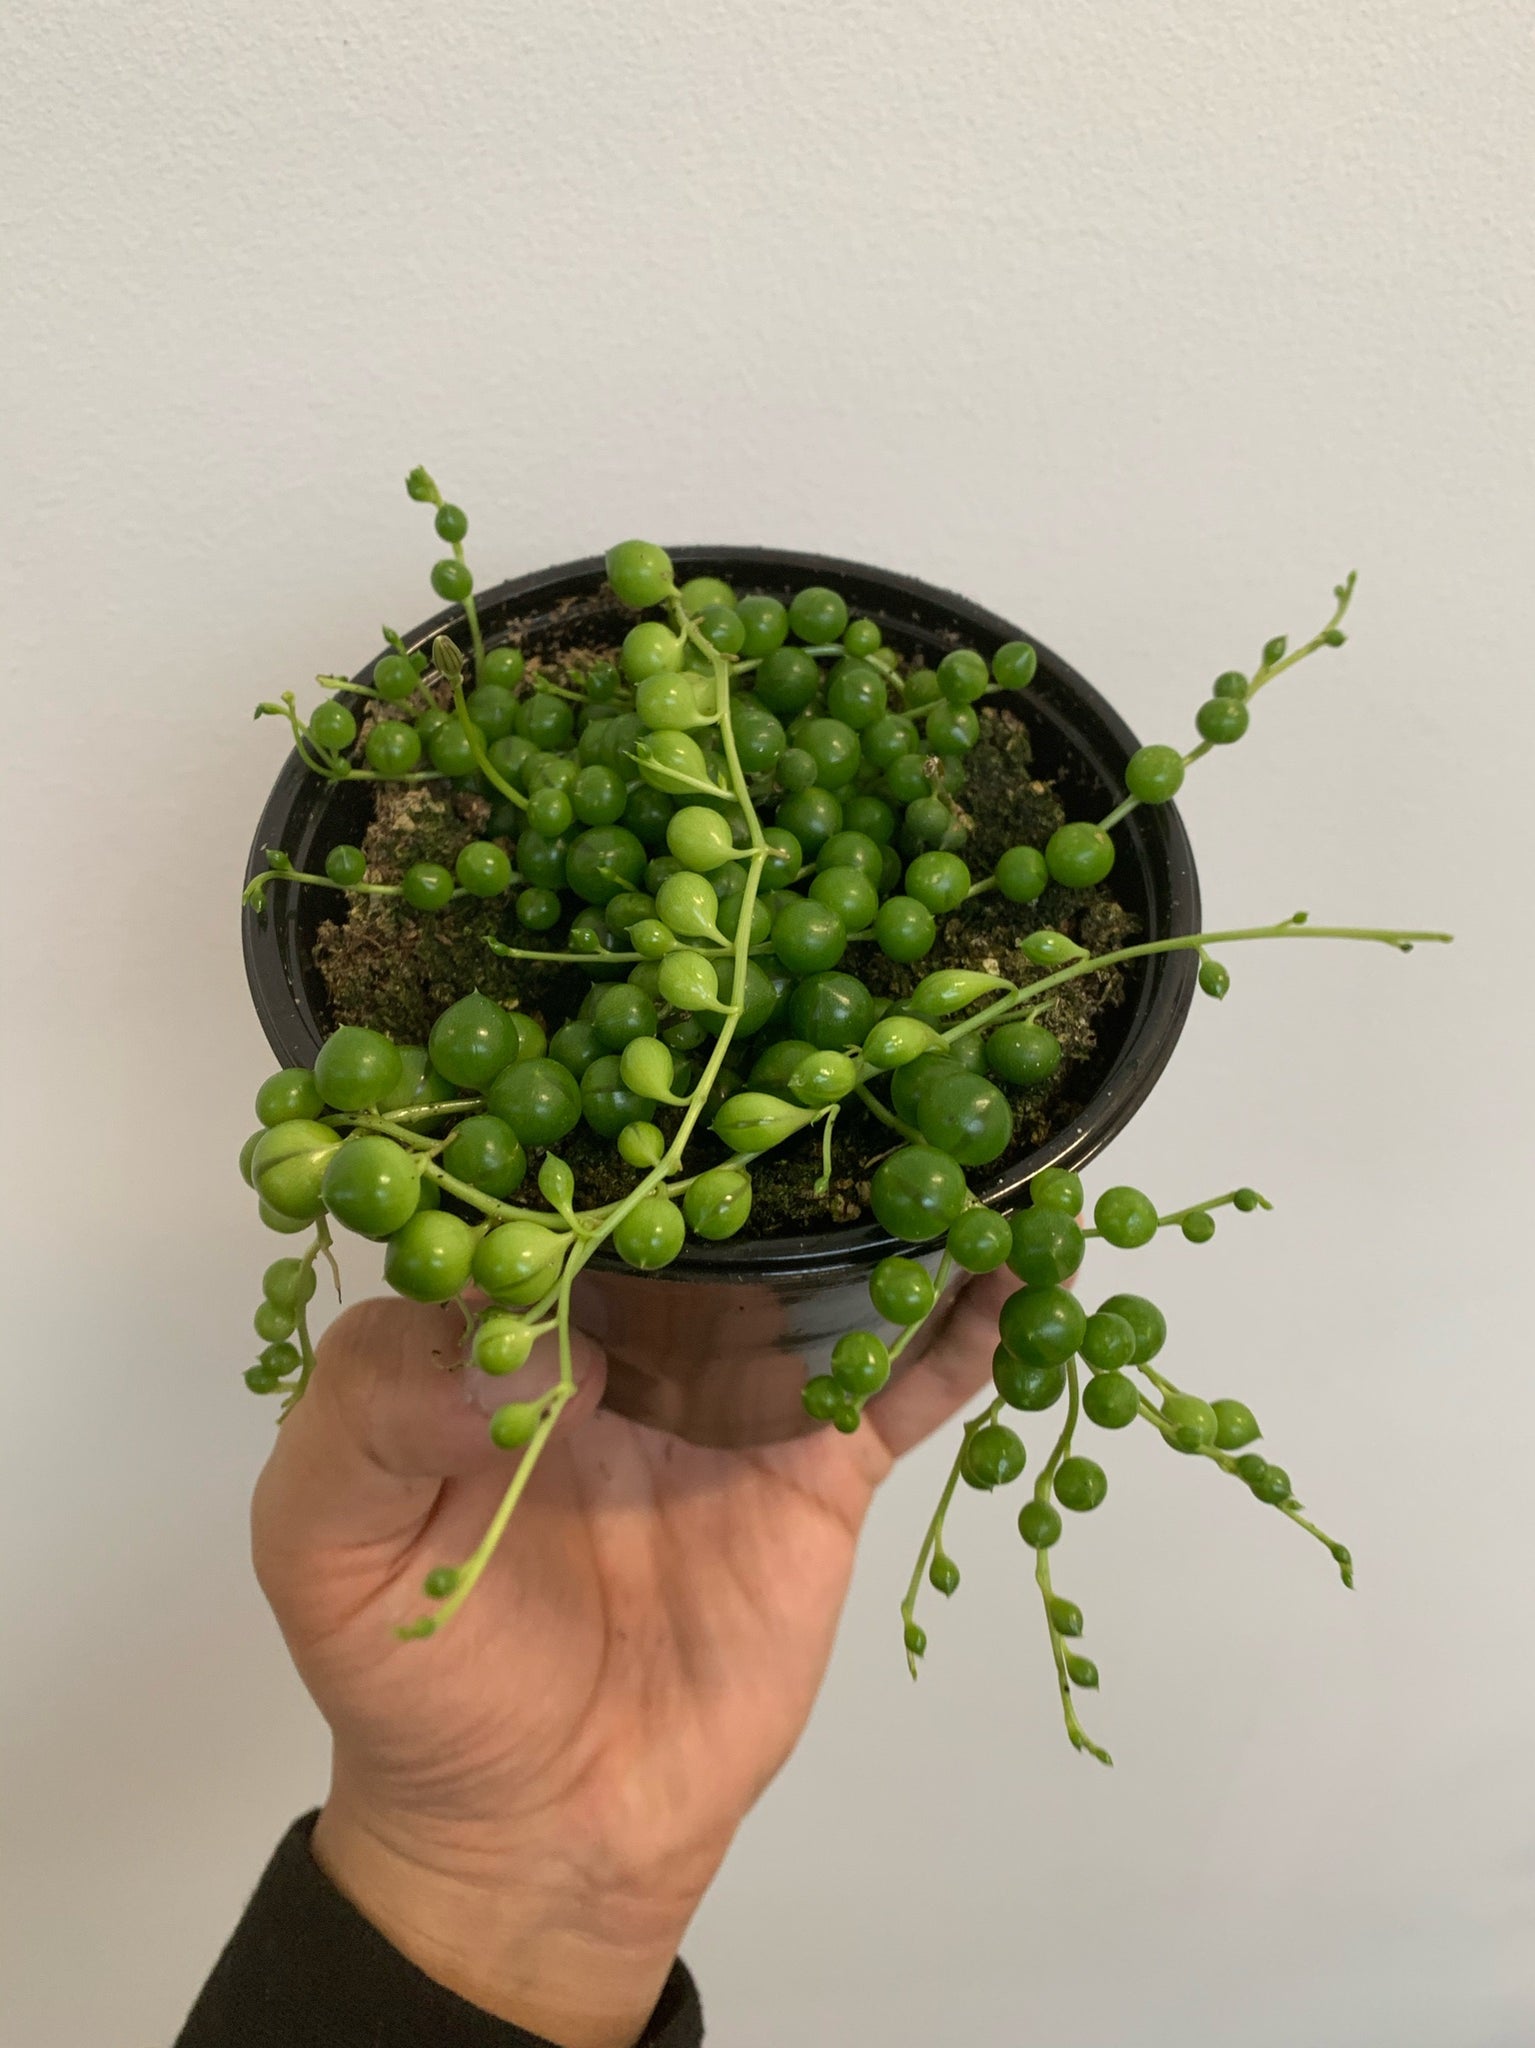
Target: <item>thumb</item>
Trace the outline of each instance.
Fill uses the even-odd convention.
[[[505,1398],[527,1399],[552,1383],[558,1369],[554,1337],[541,1338],[512,1386],[464,1365],[463,1318],[455,1305],[425,1306],[394,1296],[360,1301],[337,1318],[318,1342],[315,1371],[304,1396],[278,1428],[276,1443],[257,1484],[251,1515],[258,1567],[319,1550],[399,1545],[413,1540],[437,1503],[442,1483],[500,1466],[510,1474],[511,1460],[489,1440],[488,1415]],[[604,1360],[590,1339],[571,1333],[579,1393],[560,1420],[562,1428],[590,1413],[602,1391]]]

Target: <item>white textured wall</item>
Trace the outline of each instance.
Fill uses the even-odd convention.
[[[3,1412],[6,2047],[166,2041],[279,1830],[322,1789],[325,1746],[248,1578],[244,1502],[271,1425],[237,1385],[263,1247],[232,1164],[267,1057],[245,1002],[234,899],[249,829],[281,748],[247,713],[257,696],[367,655],[379,620],[423,616],[428,535],[398,481],[420,459],[468,506],[484,577],[592,550],[623,534],[781,541],[865,556],[964,587],[1057,643],[1153,738],[1183,734],[1202,685],[1273,632],[1311,628],[1343,568],[1362,570],[1351,646],[1266,697],[1251,741],[1197,773],[1186,798],[1213,918],[1313,913],[1454,925],[1454,954],[1234,956],[1232,997],[1195,1015],[1175,1067],[1115,1158],[1171,1201],[1251,1177],[1277,1211],[1143,1256],[1193,1380],[1248,1392],[1310,1499],[1354,1541],[1361,1589],[1349,1599],[1310,1546],[1205,1474],[1116,1441],[1114,1497],[1070,1547],[1106,1685],[1093,1718],[1122,1761],[1106,1776],[1064,1748],[1009,1509],[965,1501],[954,1534],[968,1576],[913,1690],[894,1641],[894,1604],[940,1465],[918,1457],[876,1512],[835,1670],[803,1750],[743,1839],[689,1943],[721,2044],[1050,2043],[1053,2048],[1510,2048],[1535,2036],[1530,1463],[1528,919],[1533,476],[1532,53],[1522,0],[905,0],[409,5],[50,0],[0,24],[4,321],[0,466],[12,676],[4,866],[6,1251],[14,1260]]]

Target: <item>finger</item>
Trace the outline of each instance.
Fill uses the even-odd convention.
[[[511,1462],[490,1440],[486,1414],[503,1400],[531,1398],[552,1384],[557,1370],[553,1337],[541,1339],[513,1384],[463,1367],[463,1321],[455,1307],[427,1307],[394,1297],[359,1302],[337,1319],[321,1340],[309,1389],[278,1430],[276,1444],[257,1485],[253,1519],[258,1548],[269,1556],[404,1541],[413,1536],[431,1513],[443,1481]],[[573,1421],[595,1404],[603,1377],[601,1353],[591,1341],[573,1332],[573,1360],[582,1393],[565,1413]]]
[[[1018,1283],[1004,1267],[993,1274],[969,1279],[953,1292],[942,1323],[920,1361],[866,1407],[863,1420],[872,1425],[891,1458],[899,1458],[933,1433],[991,1383],[991,1358],[998,1340],[997,1317],[1002,1302]]]

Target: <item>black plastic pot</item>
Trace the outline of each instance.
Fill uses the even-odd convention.
[[[870,1323],[866,1276],[895,1245],[875,1223],[799,1237],[689,1244],[664,1275],[638,1276],[610,1254],[595,1256],[574,1289],[575,1318],[605,1344],[609,1359],[607,1402],[615,1411],[701,1443],[735,1445],[783,1440],[808,1429],[798,1395],[807,1372],[822,1370],[837,1334]],[[1024,630],[958,596],[910,578],[824,556],[755,548],[697,547],[671,550],[680,578],[714,573],[743,590],[787,596],[810,582],[833,585],[897,647],[935,660],[952,645],[972,645],[988,656],[1004,641],[1028,637],[1039,650],[1037,678],[1017,703],[1028,723],[1039,774],[1055,779],[1072,816],[1101,816],[1121,795],[1123,766],[1139,742],[1115,711],[1073,668]],[[1036,1151],[974,1184],[981,1198],[1004,1209],[1016,1206],[1030,1177],[1047,1164],[1080,1169],[1113,1139],[1145,1101],[1171,1055],[1187,1014],[1197,972],[1192,952],[1132,964],[1123,1006],[1100,1017],[1093,1092],[1082,1114]],[[310,1065],[330,1025],[325,987],[311,960],[311,939],[334,907],[322,891],[276,886],[264,913],[244,912],[244,952],[251,994],[268,1041],[283,1064]],[[630,620],[606,588],[602,560],[594,557],[503,583],[477,598],[487,640],[511,637],[529,652],[620,638]],[[1199,930],[1199,894],[1191,847],[1174,805],[1138,808],[1116,831],[1115,893],[1150,937],[1187,935]],[[326,784],[306,771],[295,752],[281,771],[257,827],[248,874],[265,868],[264,848],[282,848],[303,870],[318,870],[332,845],[360,840],[370,812],[371,784]],[[462,614],[454,609],[426,622],[405,640],[413,650],[442,632],[468,646]]]

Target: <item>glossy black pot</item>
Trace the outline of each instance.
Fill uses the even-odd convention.
[[[822,1370],[839,1333],[870,1324],[867,1273],[895,1244],[874,1223],[803,1237],[688,1245],[663,1275],[638,1276],[612,1255],[595,1256],[573,1291],[576,1320],[608,1348],[608,1406],[625,1415],[704,1444],[741,1445],[782,1440],[809,1429],[798,1395],[806,1373]],[[1038,773],[1056,780],[1072,816],[1101,816],[1122,794],[1124,764],[1139,742],[1112,707],[1070,666],[1023,629],[955,595],[916,580],[833,558],[767,549],[697,547],[672,550],[680,578],[714,573],[741,589],[787,596],[808,583],[832,584],[899,649],[935,659],[959,643],[989,655],[1004,641],[1028,637],[1039,650],[1039,672],[1020,705],[1029,725]],[[1016,1206],[1030,1177],[1046,1164],[1080,1169],[1112,1140],[1144,1102],[1171,1055],[1187,1014],[1196,972],[1192,952],[1132,964],[1124,1005],[1100,1018],[1093,1091],[1082,1113],[1038,1150],[974,1184],[980,1197],[1004,1209]],[[330,1026],[324,984],[311,959],[311,939],[331,908],[320,891],[278,887],[264,913],[244,912],[244,952],[251,994],[266,1036],[282,1064],[309,1065]],[[601,558],[591,558],[506,582],[477,599],[487,640],[510,636],[529,651],[618,639],[630,620],[606,589]],[[1191,934],[1199,928],[1199,893],[1191,849],[1174,805],[1138,808],[1118,829],[1114,890],[1150,938]],[[280,773],[256,830],[248,874],[263,869],[265,847],[283,848],[301,869],[318,869],[331,845],[360,839],[368,819],[372,785],[322,783],[293,754]],[[427,621],[405,640],[413,650],[443,632],[467,645],[462,616],[456,609]]]

